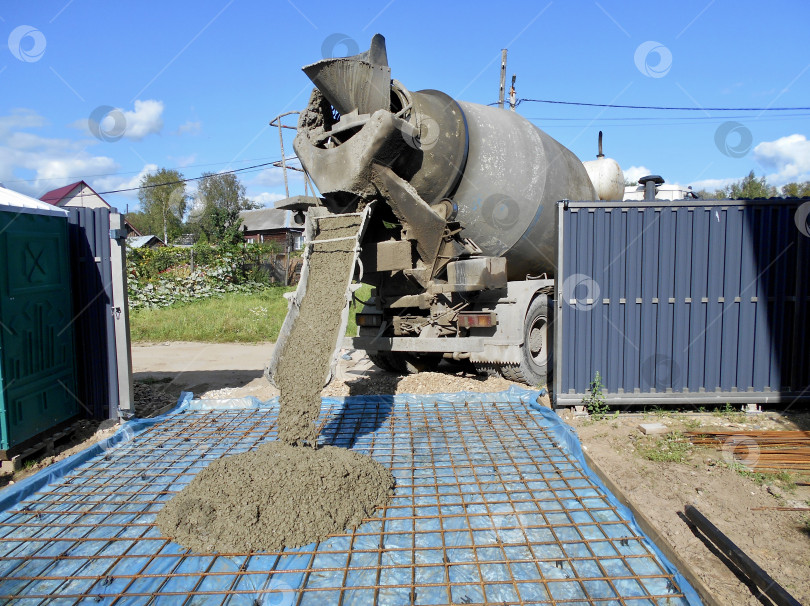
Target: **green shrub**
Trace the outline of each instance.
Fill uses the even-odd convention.
[[[127,256],[128,286],[129,301],[131,309],[164,307],[178,303],[222,295],[227,292],[253,292],[271,284],[271,277],[267,271],[261,269],[261,263],[271,261],[275,255],[276,246],[266,244],[214,247],[203,244],[198,244],[193,247],[166,247],[154,249],[129,249]]]

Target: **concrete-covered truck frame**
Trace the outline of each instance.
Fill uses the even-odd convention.
[[[372,295],[356,318],[360,334],[351,340],[351,347],[364,350],[379,367],[399,372],[427,369],[443,359],[467,360],[480,370],[497,371],[509,379],[533,385],[545,385],[550,371],[550,329],[557,243],[555,204],[561,199],[588,200],[622,197],[623,177],[617,163],[602,157],[584,165],[572,152],[515,112],[456,100],[437,90],[410,91],[391,77],[383,36],[375,35],[368,51],[352,57],[326,59],[303,68],[315,85],[307,108],[301,112],[293,149],[323,197],[295,197],[276,205],[314,218],[324,213],[365,213],[367,221],[359,246],[356,279],[372,286]]]

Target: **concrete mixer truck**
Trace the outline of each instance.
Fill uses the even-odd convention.
[[[307,216],[309,237],[315,232],[312,217],[340,214],[362,215],[364,226],[359,232],[354,279],[372,286],[371,296],[356,316],[359,334],[349,340],[350,347],[365,350],[374,363],[387,370],[402,372],[428,369],[444,359],[474,365],[479,371],[498,372],[508,379],[535,385],[546,384],[550,370],[550,330],[556,258],[555,204],[560,200],[621,199],[625,182],[617,163],[600,155],[595,162],[583,163],[568,149],[515,112],[456,100],[438,90],[411,91],[390,76],[384,38],[377,34],[368,51],[352,57],[325,59],[302,69],[315,85],[306,109],[301,112],[293,147],[302,165],[322,196],[286,198],[275,206],[295,212],[299,223]],[[284,341],[294,318],[288,318],[279,338]],[[347,283],[347,301],[356,286]],[[275,359],[267,370],[272,381]],[[335,341],[336,352],[345,342]]]

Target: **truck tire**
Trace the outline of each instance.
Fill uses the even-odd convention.
[[[485,363],[475,363],[473,364],[476,374],[484,376],[497,377],[502,376],[500,372],[500,366],[495,364]]]
[[[369,359],[378,367],[385,371],[392,372],[398,374],[404,374],[405,372],[404,366],[399,363],[400,361],[389,352],[367,352]]]
[[[551,362],[551,355],[549,333],[549,323],[548,300],[547,296],[541,295],[532,302],[527,313],[524,324],[524,342],[520,349],[520,357],[521,361],[519,365],[504,365],[500,368],[502,376],[508,380],[522,383],[532,386],[543,386],[547,384]]]
[[[367,352],[369,359],[381,369],[401,375],[406,374],[415,374],[429,369],[428,361],[423,359],[418,355],[405,352],[399,352],[381,351],[379,352]]]

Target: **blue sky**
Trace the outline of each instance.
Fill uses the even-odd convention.
[[[810,3],[703,0],[666,3],[595,1],[481,2],[392,1],[343,3],[296,0],[263,1],[243,0],[179,1],[5,0],[0,9],[0,65],[0,181],[10,188],[37,197],[49,190],[83,178],[99,192],[136,187],[141,174],[157,167],[177,168],[187,177],[274,161],[280,157],[278,131],[267,124],[278,113],[304,108],[312,85],[299,68],[324,56],[366,49],[377,31],[386,37],[391,74],[411,90],[435,88],[467,102],[490,103],[497,100],[501,48],[508,48],[508,78],[517,73],[517,97],[609,104],[696,107],[810,107],[810,53],[797,35],[810,20]],[[775,184],[810,179],[810,111],[767,112],[655,111],[524,103],[517,110],[587,161],[595,156],[597,131],[604,130],[606,155],[615,158],[630,177],[656,172],[672,183],[711,188],[745,176],[752,168]],[[239,174],[251,197],[267,205],[284,195],[280,170],[264,167]],[[92,115],[102,115],[116,107],[125,120],[118,127],[110,117],[100,122],[108,140],[94,136],[88,127]],[[121,210],[138,208],[135,191],[104,196]],[[303,193],[302,181],[291,182],[291,194]],[[285,140],[289,153],[294,131],[286,131]],[[329,46],[336,37],[346,43]]]

